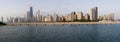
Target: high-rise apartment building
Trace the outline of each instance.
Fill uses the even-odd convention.
[[[82,20],[83,18],[83,12],[77,12],[77,20]]]
[[[28,10],[27,12],[27,22],[30,22],[31,21],[30,14],[29,16],[30,12]]]
[[[35,17],[36,21],[37,22],[41,22],[42,20],[42,14],[41,16],[40,11],[39,9],[36,13],[36,17],[35,15],[36,19]]]
[[[86,20],[90,20],[90,18],[89,14],[85,14],[84,19]]]
[[[95,7],[91,9],[90,16],[90,20],[95,21],[97,21],[98,15],[98,9],[99,8]]]
[[[70,17],[71,17],[71,21],[72,21],[76,20],[77,16],[76,18],[76,12],[71,12]]]
[[[59,18],[58,14],[54,13],[53,17],[53,21],[56,22],[60,21],[59,20]]]
[[[66,17],[65,15],[65,20],[68,21],[72,21],[76,20],[76,16],[77,17],[75,12],[73,12],[69,13]]]

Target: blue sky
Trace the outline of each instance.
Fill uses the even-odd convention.
[[[22,17],[27,13],[25,12],[29,10],[29,6],[32,5],[34,10],[34,13],[38,10],[42,11],[41,12],[41,14],[46,12],[47,13],[51,14],[56,13],[58,13],[60,15],[64,15],[73,11],[79,12],[80,11],[84,12],[84,15],[86,13],[90,13],[90,8],[92,8],[96,6],[97,6],[99,10],[98,9],[99,15],[109,14],[110,13],[115,13],[115,18],[119,19],[120,17],[119,18],[120,14],[120,4],[119,6],[120,0],[0,0],[0,18],[2,16],[6,18],[7,17],[14,16],[12,17],[18,16]]]

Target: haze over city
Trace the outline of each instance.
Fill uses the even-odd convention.
[[[120,11],[119,13],[120,9],[119,11],[120,7],[119,9],[120,6],[118,6],[119,0],[0,0],[1,5],[0,9],[1,13],[0,11],[0,17],[4,17],[4,18],[12,16],[13,17],[20,16],[21,17],[25,16],[23,15],[27,13],[25,12],[29,10],[29,6],[33,6],[33,9],[34,13],[38,10],[40,10],[41,14],[51,14],[56,13],[60,15],[64,15],[69,13],[73,11],[77,11],[75,12],[81,11],[84,13],[82,14],[90,13],[90,8],[97,6],[98,8],[98,15],[103,15],[111,13],[115,13],[115,19],[119,19],[120,13],[119,15]]]

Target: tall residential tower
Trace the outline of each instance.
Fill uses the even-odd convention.
[[[97,21],[98,15],[98,9],[99,8],[95,7],[91,9],[90,16],[90,20],[93,21]]]
[[[77,20],[82,20],[83,18],[83,12],[77,12]]]

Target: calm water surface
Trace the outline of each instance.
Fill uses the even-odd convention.
[[[0,42],[120,42],[120,24],[84,24],[82,25],[48,25],[32,26],[0,26]]]

